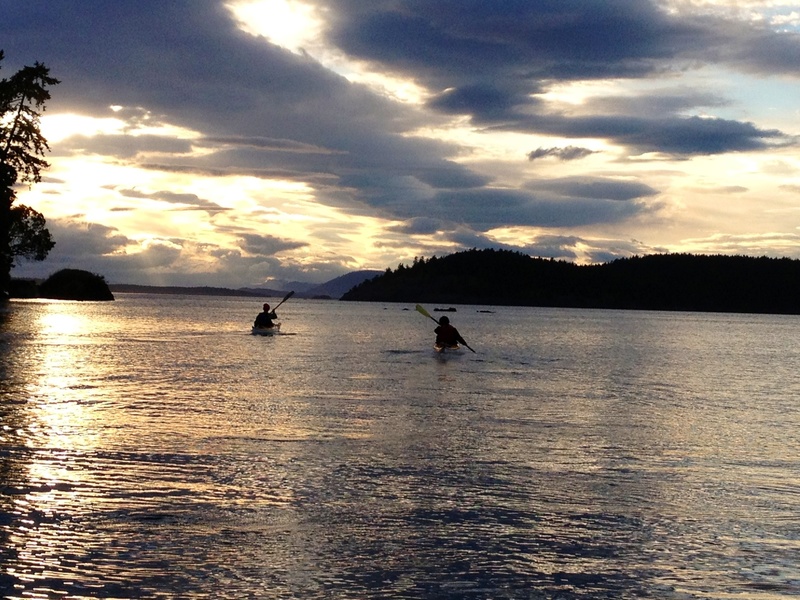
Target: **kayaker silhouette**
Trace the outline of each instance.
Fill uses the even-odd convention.
[[[275,326],[272,319],[277,319],[278,317],[274,310],[270,312],[270,305],[266,302],[263,306],[263,311],[256,316],[253,327],[258,328],[271,328]]]
[[[439,326],[434,331],[436,334],[435,346],[444,348],[449,347],[457,347],[459,343],[468,347],[466,342],[461,336],[456,328],[450,324],[449,317],[443,316],[438,320]]]
[[[438,327],[434,330],[437,335],[436,341],[433,348],[438,352],[443,352],[447,346],[444,342],[440,343],[440,338],[450,341],[455,340],[449,348],[458,349],[458,343],[462,344],[474,353],[476,351],[470,347],[454,327],[450,325],[449,318],[443,317],[438,320],[428,313],[421,305],[417,304],[416,311],[437,323]]]

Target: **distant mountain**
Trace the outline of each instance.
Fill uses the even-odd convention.
[[[206,286],[193,287],[177,286],[154,286],[130,284],[112,284],[108,286],[113,292],[132,293],[203,295],[230,296],[262,297],[271,298],[282,297],[289,291],[296,291],[295,296],[299,298],[318,298],[323,297],[338,299],[351,288],[384,272],[372,270],[363,270],[349,273],[319,285],[294,282],[286,283],[288,290],[277,290],[269,288],[241,288],[235,289]]]
[[[270,284],[268,288],[253,288],[249,287],[243,288],[238,288],[248,291],[259,293],[263,290],[267,289],[274,290],[292,290],[296,292],[296,294],[302,294],[320,285],[317,283],[304,282],[298,281],[276,280],[273,279],[269,282]]]
[[[342,300],[568,307],[793,314],[800,314],[800,261],[786,258],[675,254],[654,255],[619,259],[606,264],[580,266],[573,263],[537,258],[506,250],[472,250],[438,258],[415,260],[411,266],[401,265],[355,287],[342,296]]]
[[[155,286],[131,284],[110,284],[109,287],[113,292],[130,293],[167,294],[196,295],[235,296],[260,297],[281,297],[287,292],[263,288],[259,289],[249,289],[245,288],[235,289],[207,286],[192,287],[178,286]]]
[[[383,273],[383,271],[373,270],[362,270],[348,273],[305,291],[302,294],[303,297],[328,297],[338,299],[354,287]]]

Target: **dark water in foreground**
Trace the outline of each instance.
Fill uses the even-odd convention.
[[[260,301],[203,297],[121,295],[115,303],[14,302],[0,316],[0,587],[5,598],[562,598],[786,598],[800,593],[800,317],[497,308],[462,307],[450,317],[478,353],[439,358],[430,351],[432,323],[407,306],[290,300],[280,309],[282,336],[254,337],[248,331]]]

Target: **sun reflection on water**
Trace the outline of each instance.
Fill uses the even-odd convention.
[[[79,447],[90,448],[95,446],[96,431],[92,424],[94,420],[92,413],[92,396],[94,389],[90,379],[96,376],[91,363],[91,347],[86,343],[95,327],[92,323],[91,315],[76,303],[55,303],[45,304],[37,320],[37,330],[42,342],[38,376],[30,389],[35,409],[36,421],[41,429],[41,435],[36,436],[42,445],[49,448],[64,449]]]
[[[69,304],[53,304],[46,305],[49,310],[40,316],[38,323],[40,326],[40,331],[43,335],[50,336],[56,335],[65,336],[76,335],[86,329],[86,322],[85,315],[70,314],[62,309]]]

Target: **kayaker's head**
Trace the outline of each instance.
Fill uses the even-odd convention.
[[[439,324],[441,325],[445,325],[449,324],[449,318],[446,316],[442,316],[439,320]]]
[[[264,311],[267,312],[270,310],[270,305],[267,303],[266,302],[263,306]]]

